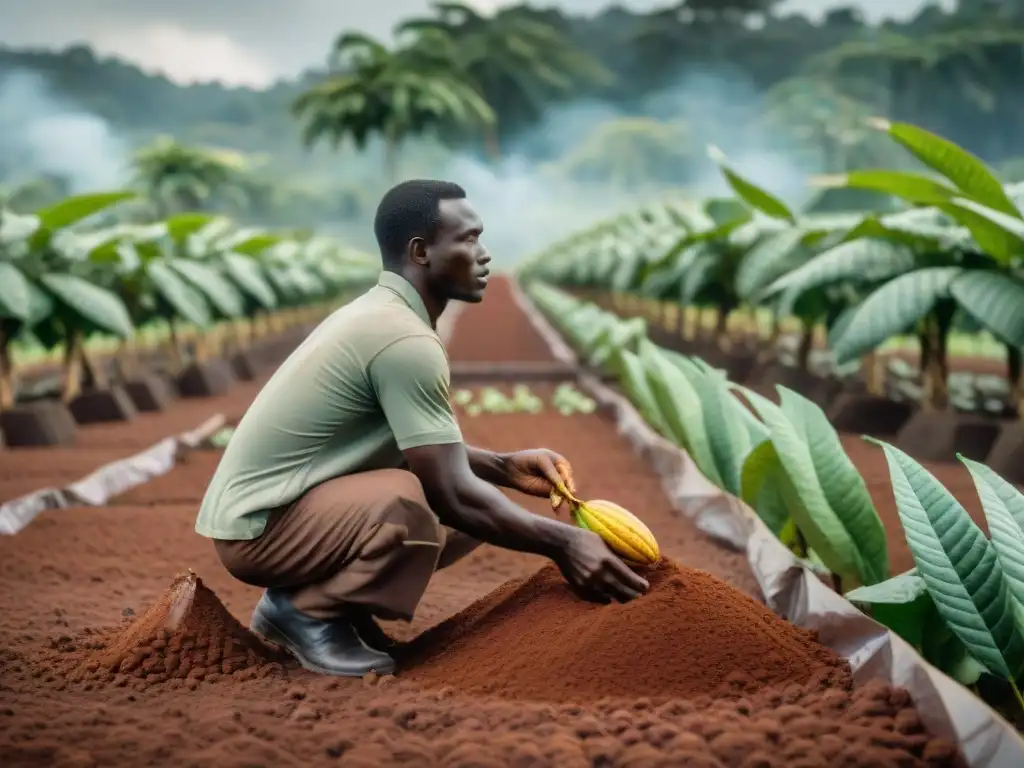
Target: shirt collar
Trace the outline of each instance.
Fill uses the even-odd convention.
[[[384,269],[379,276],[378,285],[391,291],[400,297],[427,325],[432,327],[430,318],[421,296],[411,283],[399,274]]]

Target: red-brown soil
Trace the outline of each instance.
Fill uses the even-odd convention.
[[[359,681],[322,677],[275,661],[271,650],[255,644],[227,613],[244,624],[260,593],[230,578],[218,562],[211,543],[193,533],[194,514],[216,454],[195,454],[167,478],[172,505],[141,493],[115,507],[46,512],[17,536],[0,538],[0,764],[2,766],[172,765],[177,766],[296,766],[334,764],[353,766],[722,766],[806,768],[963,765],[951,744],[927,736],[906,692],[879,684],[848,692],[844,668],[828,651],[757,605],[757,587],[742,555],[722,551],[671,510],[653,473],[600,417],[546,415],[485,415],[462,421],[468,443],[505,450],[545,445],[570,457],[583,495],[619,501],[649,523],[667,560],[650,593],[629,606],[590,607],[572,599],[543,559],[485,546],[434,578],[412,624],[386,627],[404,641],[454,616],[453,623],[420,641],[423,664],[390,679]],[[451,642],[443,634],[482,614],[486,637],[508,643],[510,666],[528,642],[538,669],[547,666],[558,702],[532,700],[524,685],[506,674],[509,698],[475,693],[469,676],[481,672],[482,638],[471,632]],[[489,594],[514,578],[527,581],[503,589],[517,610],[501,613]],[[610,686],[600,669],[627,675],[622,686]],[[546,499],[527,499],[530,510],[550,515]],[[517,622],[521,635],[495,633],[502,622]],[[191,587],[174,577],[190,570],[203,577]],[[461,319],[482,323],[487,301]],[[761,632],[735,627],[743,610]],[[486,311],[500,316],[510,309],[495,302]],[[744,637],[758,649],[742,657]],[[788,646],[796,658],[771,655]],[[733,662],[739,676],[719,675]],[[451,654],[463,642],[466,655]],[[699,679],[706,668],[713,684]]]
[[[238,383],[227,395],[209,398],[176,400],[165,411],[157,413],[141,413],[130,422],[78,426],[75,445],[57,448],[20,448],[3,450],[0,460],[0,503],[49,487],[61,487],[80,479],[104,464],[121,459],[150,447],[162,439],[193,429],[212,416],[222,412],[229,420],[237,420],[259,390],[261,382]]]
[[[452,364],[498,362],[505,363],[528,362],[553,362],[554,358],[549,349],[527,318],[515,305],[511,292],[511,280],[502,276],[493,276],[481,304],[465,306],[455,325],[454,332],[447,345]]]
[[[417,638],[408,649],[409,679],[427,685],[449,685],[459,690],[499,696],[505,699],[577,702],[598,698],[692,698],[704,695],[726,696],[746,694],[793,683],[818,688],[853,688],[848,664],[815,640],[815,636],[776,617],[769,609],[705,572],[664,560],[643,572],[651,587],[643,597],[625,604],[595,605],[575,597],[556,566],[548,565],[524,581],[505,584],[463,612]]]
[[[53,643],[54,654],[44,654],[40,664],[74,682],[89,681],[109,682],[123,688],[131,678],[153,685],[172,679],[185,680],[192,690],[203,680],[215,681],[220,675],[237,675],[240,680],[265,676],[281,669],[280,661],[288,661],[283,655],[267,646],[238,622],[195,573],[190,572],[176,577],[163,595],[139,617],[126,617],[125,625],[101,634],[88,632],[86,641],[58,640]]]

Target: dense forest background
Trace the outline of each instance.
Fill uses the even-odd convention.
[[[908,21],[868,25],[854,7],[833,10],[818,24],[800,15],[776,13],[773,0],[687,0],[647,15],[613,7],[588,18],[517,5],[488,20],[443,4],[432,18],[407,21],[387,50],[394,51],[416,36],[433,51],[442,32],[458,56],[477,49],[475,88],[494,112],[495,122],[485,132],[451,120],[414,120],[390,143],[381,119],[361,127],[334,112],[335,125],[312,131],[312,147],[302,142],[304,124],[293,111],[296,100],[330,78],[369,70],[381,52],[356,39],[340,46],[363,55],[338,55],[296,79],[261,90],[206,84],[183,87],[80,45],[59,52],[0,49],[0,182],[12,207],[31,208],[59,194],[130,183],[133,153],[165,135],[180,145],[231,149],[249,174],[244,195],[213,200],[240,217],[273,224],[328,227],[367,243],[367,220],[381,192],[395,176],[444,175],[464,183],[488,215],[491,240],[513,255],[643,197],[677,189],[700,195],[716,191],[717,178],[707,162],[706,145],[715,142],[756,180],[789,199],[807,197],[806,175],[901,162],[863,128],[864,117],[876,115],[913,122],[961,143],[1014,179],[1024,177],[1024,0],[962,0],[951,13],[929,5]],[[516,60],[515,50],[533,44],[534,55]],[[565,41],[548,50],[540,41]],[[337,146],[315,140],[338,137]]]

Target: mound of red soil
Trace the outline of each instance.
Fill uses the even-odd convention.
[[[652,585],[647,594],[627,604],[596,605],[580,600],[569,589],[557,567],[550,565],[524,581],[509,583],[412,642],[403,652],[404,677],[422,685],[448,686],[466,692],[493,694],[511,699],[577,703],[603,698],[741,696],[766,688],[799,684],[805,691],[831,688],[852,689],[852,677],[847,662],[816,641],[814,634],[785,622],[760,604],[704,571],[682,567],[665,560],[645,574]]]
[[[281,655],[267,646],[238,622],[196,574],[191,572],[176,577],[166,592],[145,612],[115,631],[58,649],[57,667],[72,679],[114,680],[118,676],[140,679],[148,684],[157,684],[172,679],[199,681],[237,673],[242,677],[263,676],[280,668]]]

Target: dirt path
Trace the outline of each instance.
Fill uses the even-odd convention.
[[[514,304],[509,279],[495,275],[488,287],[484,301],[478,305],[469,305],[463,308],[448,344],[449,354],[452,364],[497,362],[508,363],[555,362],[546,344],[536,332],[528,319]]]

